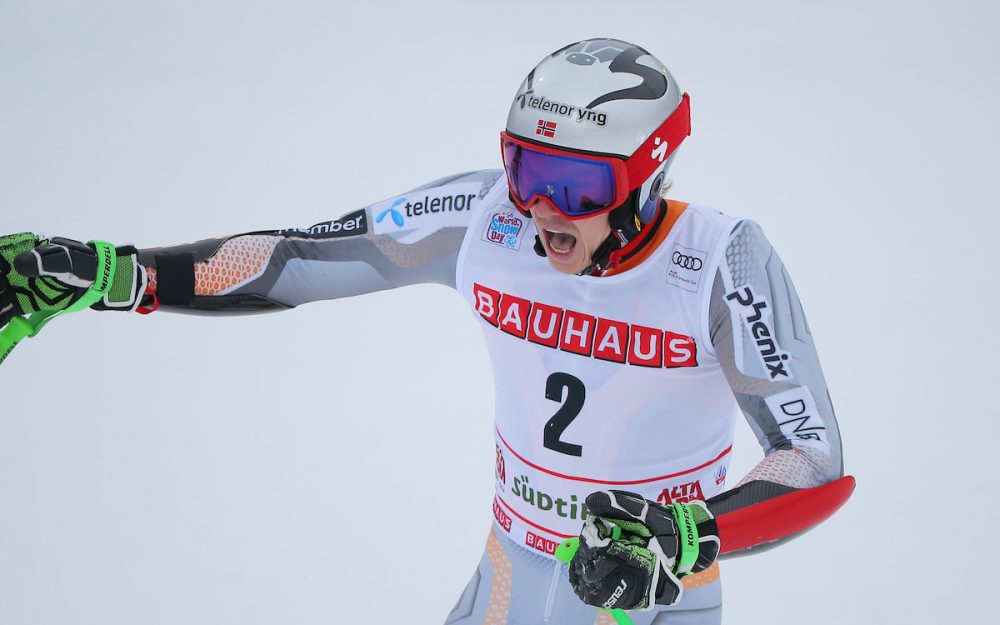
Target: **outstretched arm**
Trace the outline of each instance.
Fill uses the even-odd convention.
[[[802,306],[786,269],[757,224],[745,220],[731,233],[724,259],[715,278],[710,307],[711,340],[736,399],[763,448],[766,457],[732,489],[708,501],[713,512],[719,518],[724,551],[731,552],[732,544],[727,547],[722,519],[728,513],[739,512],[744,517],[755,509],[766,511],[776,532],[762,538],[761,543],[771,546],[806,529],[801,518],[782,518],[781,509],[782,497],[818,497],[809,505],[831,507],[826,516],[839,506],[843,489],[817,489],[843,476],[841,442],[833,407]]]
[[[439,283],[454,286],[458,256],[473,210],[501,178],[501,172],[488,170],[451,176],[307,229],[288,229],[244,234],[171,247],[142,250],[98,241],[87,243],[26,233],[0,236],[0,363],[22,339],[36,335],[49,320],[60,314],[85,309],[150,312],[160,307],[180,312],[233,314],[286,309],[307,302],[361,294],[416,283]]]
[[[139,260],[149,273],[149,301],[154,297],[161,308],[178,312],[235,314],[285,309],[313,301],[344,297],[418,283],[436,283],[454,286],[456,261],[471,211],[501,177],[500,171],[484,170],[440,179],[411,191],[311,227],[249,233],[177,246],[139,250]]]

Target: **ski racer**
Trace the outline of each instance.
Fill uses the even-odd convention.
[[[854,482],[844,485],[840,436],[810,331],[787,270],[756,223],[664,197],[667,171],[690,130],[690,101],[663,64],[639,46],[613,39],[592,39],[565,46],[542,60],[521,83],[500,138],[503,168],[449,176],[309,228],[255,232],[148,250],[24,234],[0,237],[0,326],[6,325],[0,358],[54,315],[83,307],[148,313],[156,310],[219,315],[284,310],[304,304],[421,283],[450,285],[464,298],[485,334],[495,377],[496,490],[493,525],[481,563],[448,619],[447,625],[546,623],[569,625],[612,622],[608,610],[628,610],[637,624],[708,624],[722,621],[718,555],[769,547],[811,528],[842,504]],[[734,427],[742,412],[764,449],[764,459],[732,489],[726,490]],[[566,566],[555,555],[575,538],[579,541]]]

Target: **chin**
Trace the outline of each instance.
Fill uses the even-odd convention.
[[[554,263],[550,260],[549,265],[554,269],[562,273],[569,275],[574,275],[582,271],[585,267],[572,268],[559,264]]]
[[[590,263],[585,261],[589,256],[581,259],[577,259],[578,254],[574,254],[574,259],[557,259],[553,257],[557,256],[551,250],[547,249],[547,259],[551,267],[560,272],[567,274],[577,274],[585,269]]]

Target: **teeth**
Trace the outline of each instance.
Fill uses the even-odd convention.
[[[545,232],[550,236],[547,237],[550,248],[555,252],[561,254],[565,254],[571,251],[575,242],[575,237],[567,233],[555,230],[544,228]],[[564,247],[557,243],[557,239],[563,238],[564,237],[568,239],[568,245]]]

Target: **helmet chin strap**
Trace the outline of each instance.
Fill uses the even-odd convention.
[[[649,236],[641,236],[655,231],[666,215],[665,203],[660,199],[655,217],[645,226],[640,225],[637,215],[639,191],[637,188],[625,202],[608,213],[611,232],[591,256],[591,264],[576,275],[587,275],[612,269],[625,257],[634,253],[643,247],[649,240]],[[539,235],[535,235],[534,251],[541,257],[547,256]]]
[[[629,242],[626,238],[618,239],[622,232],[613,228],[611,233],[595,251],[591,258],[591,264],[576,275],[588,275],[599,272],[605,271],[617,263],[612,261],[616,251],[620,249]]]

